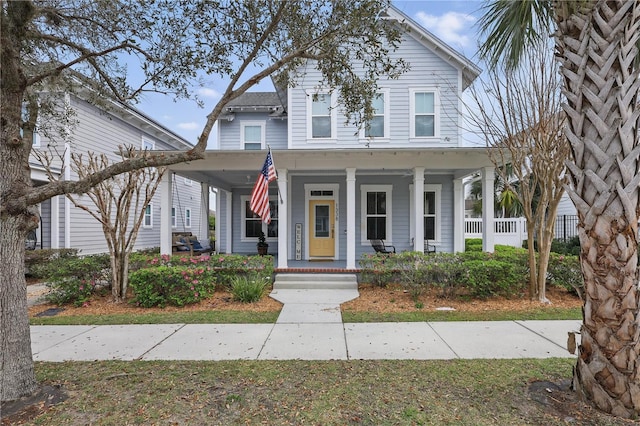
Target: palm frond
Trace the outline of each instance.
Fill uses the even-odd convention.
[[[479,52],[480,57],[488,62],[489,66],[494,67],[501,63],[508,69],[516,68],[526,49],[534,43],[542,41],[546,37],[551,36],[553,21],[553,5],[551,0],[493,0],[485,3],[481,9],[483,14],[478,23],[483,40],[480,45]]]

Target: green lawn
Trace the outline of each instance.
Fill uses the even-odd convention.
[[[569,379],[574,361],[569,359],[541,360],[373,361],[244,361],[222,362],[90,362],[36,363],[37,378],[45,384],[61,385],[72,397],[29,423],[35,425],[134,425],[285,425],[518,425],[613,425],[621,423],[575,401],[575,395],[568,391],[552,392],[546,383],[535,392],[530,386],[538,381],[560,382]]]

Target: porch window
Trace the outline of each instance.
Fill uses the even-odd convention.
[[[438,98],[436,90],[413,89],[411,92],[411,138],[427,138],[437,136],[438,130],[438,112],[437,110]]]
[[[174,205],[171,210],[171,224],[172,228],[175,228],[177,225],[176,212],[176,208]]]
[[[308,137],[311,139],[329,139],[335,136],[335,116],[334,109],[331,107],[332,103],[332,95],[328,93],[315,93],[309,96],[310,100],[308,104],[309,115],[308,115],[310,124]]]
[[[442,220],[442,204],[441,200],[442,184],[424,184],[423,201],[423,229],[424,241],[440,243],[442,238],[441,234]],[[410,215],[410,234],[414,236],[415,222],[415,215],[412,213]],[[410,196],[410,213],[415,212],[414,198]],[[413,185],[409,185],[410,194],[413,194]]]
[[[373,239],[381,239],[387,241],[392,241],[391,230],[391,211],[392,213],[391,203],[392,199],[391,194],[392,185],[380,185],[376,186],[370,185],[362,185],[361,190],[362,196],[361,200],[362,222],[365,226],[361,239],[363,243]]]
[[[152,228],[153,224],[153,207],[152,202],[145,207],[143,222],[143,228]]]
[[[191,208],[185,208],[185,228],[191,228],[191,218],[192,220],[191,213]]]
[[[264,232],[267,238],[278,238],[278,204],[275,200],[269,202],[271,213],[271,223],[268,225],[262,222],[261,218],[250,209],[250,196],[242,196],[242,203],[244,207],[243,211],[242,228],[242,241],[249,241],[259,238],[261,232]]]
[[[245,150],[260,150],[264,148],[265,144],[265,122],[257,122],[251,121],[249,122],[241,122],[241,128],[242,148]]]
[[[424,239],[430,241],[434,241],[436,238],[437,216],[436,213],[436,191],[424,191]]]

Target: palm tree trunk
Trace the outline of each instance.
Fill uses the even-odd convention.
[[[579,4],[580,10],[568,11],[568,2],[554,2],[558,30],[556,44],[565,82],[568,122],[567,136],[572,146],[575,164],[569,167],[573,184],[569,193],[578,211],[581,248],[580,258],[585,284],[585,301],[579,353],[573,383],[576,390],[600,409],[618,416],[633,417],[640,415],[640,329],[637,257],[638,231],[639,146],[638,137],[640,111],[637,107],[640,82],[634,60],[638,53],[636,47],[640,30],[640,2],[627,0],[607,1],[596,0]]]

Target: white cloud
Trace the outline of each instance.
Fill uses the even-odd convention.
[[[198,123],[194,122],[183,122],[177,124],[177,127],[184,130],[195,130],[199,128],[200,126]]]
[[[470,47],[471,43],[471,37],[467,33],[472,31],[472,27],[477,19],[471,15],[455,12],[448,12],[440,16],[431,15],[424,12],[417,12],[416,17],[417,21],[427,29],[447,43],[460,48]]]
[[[206,88],[202,88],[198,89],[198,95],[203,96],[201,97],[217,98],[222,97],[220,93],[214,89]]]

